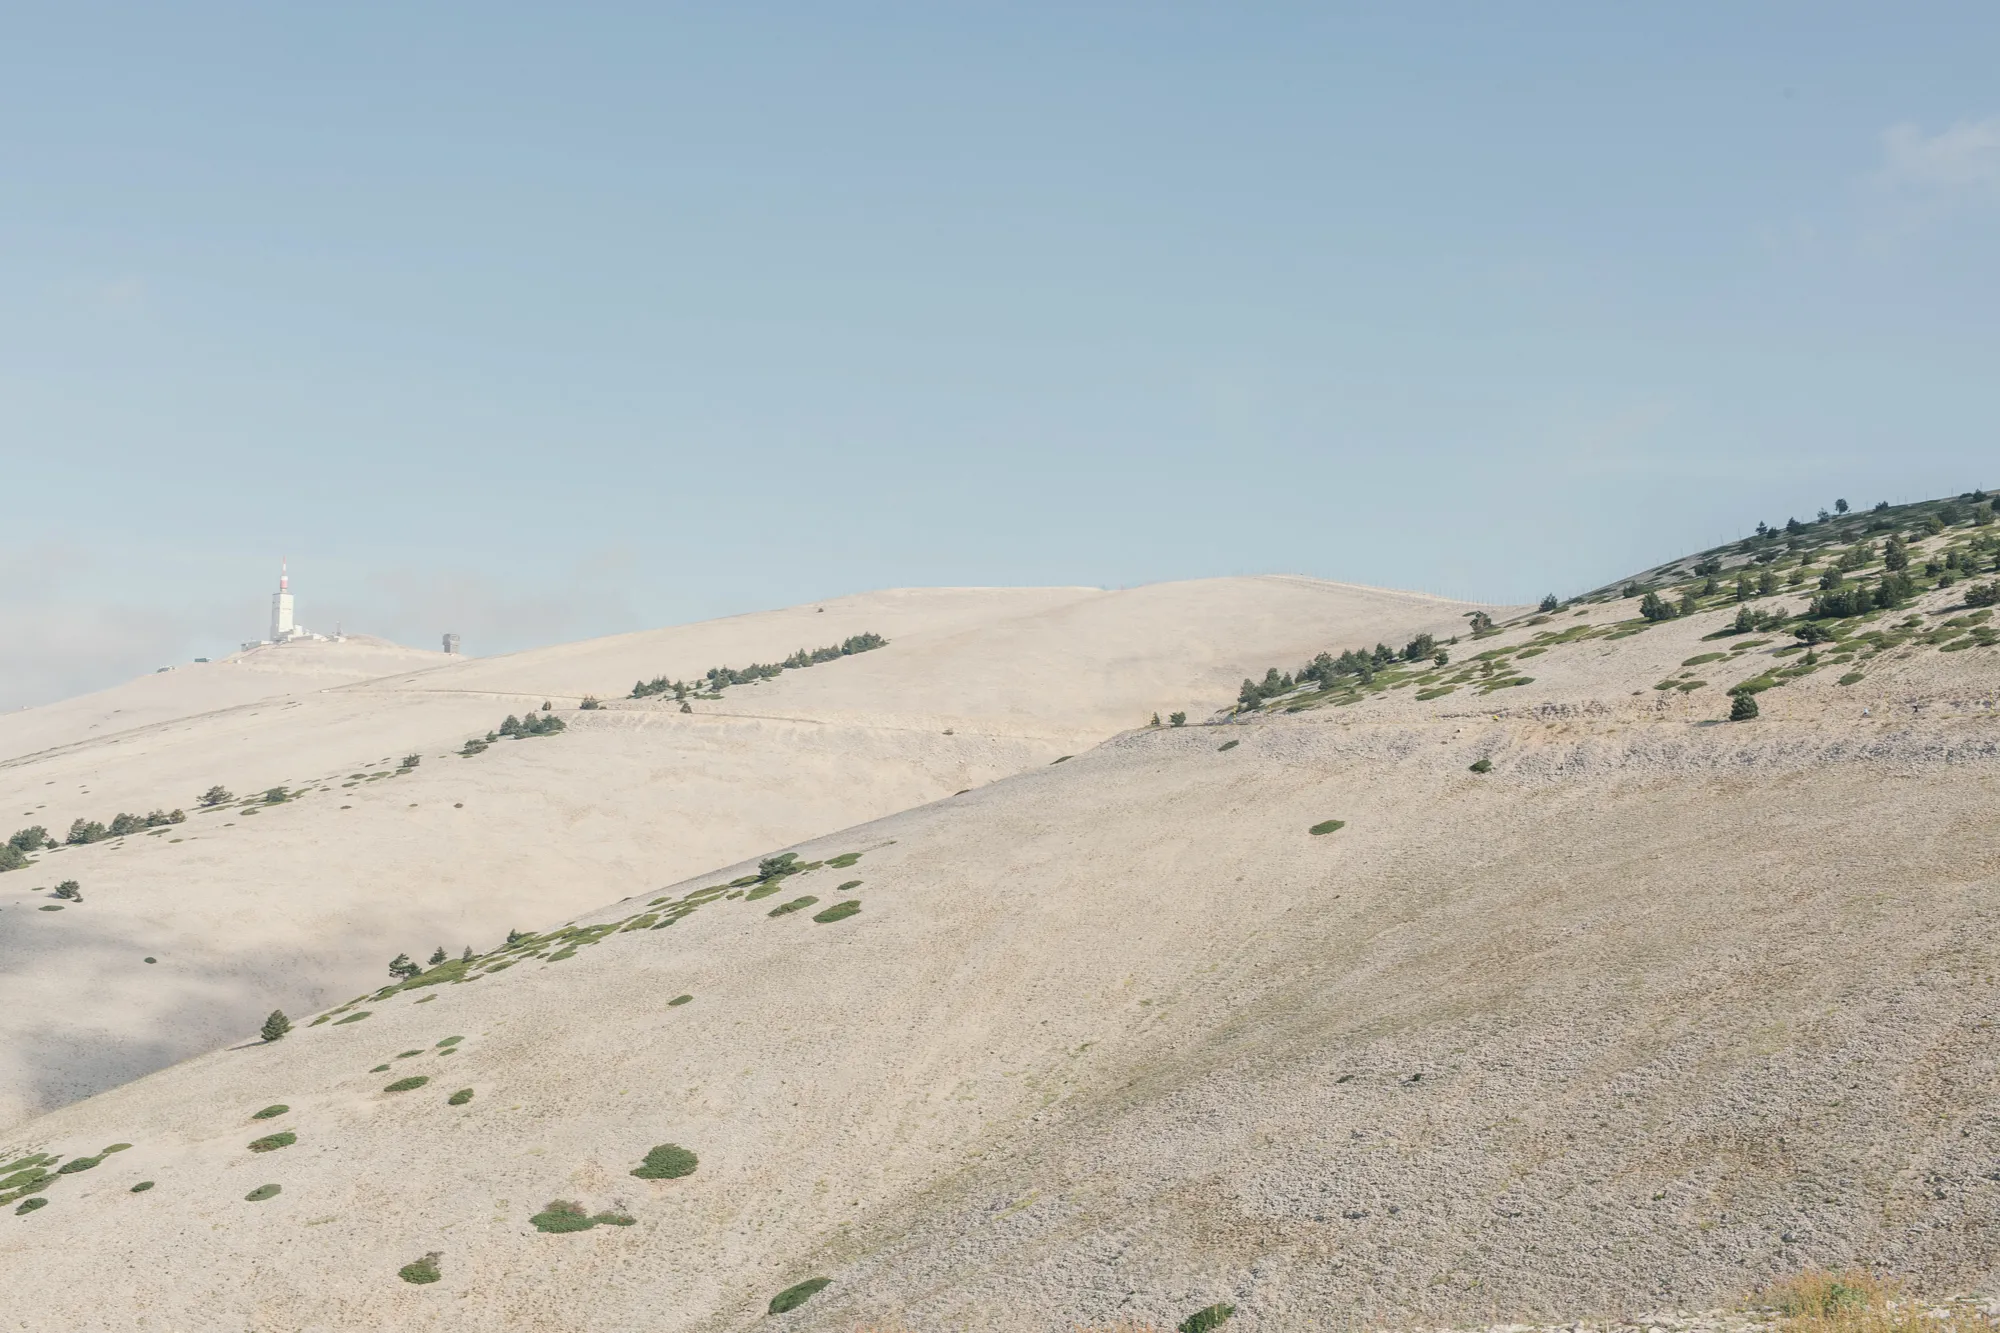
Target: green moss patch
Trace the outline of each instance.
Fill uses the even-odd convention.
[[[293,1145],[297,1140],[296,1133],[286,1131],[256,1139],[247,1145],[250,1151],[261,1153],[272,1151]]]
[[[474,1098],[474,1089],[466,1088],[455,1092],[447,1098],[447,1104],[455,1106],[467,1104]]]
[[[778,917],[810,907],[819,901],[815,896],[807,895],[778,906],[767,913],[768,917]]]
[[[1313,825],[1309,830],[1310,834],[1317,836],[1329,834],[1345,827],[1345,820],[1332,819]]]
[[[413,1090],[427,1084],[430,1080],[428,1076],[413,1076],[397,1080],[384,1087],[383,1092],[392,1093]]]
[[[274,1183],[259,1186],[244,1196],[246,1201],[257,1202],[268,1200],[281,1192],[282,1187]]]
[[[284,1104],[272,1104],[252,1114],[251,1118],[261,1120],[271,1119],[284,1114],[290,1110],[289,1106]]]
[[[786,1313],[802,1305],[814,1295],[831,1284],[831,1279],[821,1277],[806,1280],[782,1291],[771,1299],[767,1310],[772,1314]]]
[[[692,1174],[697,1169],[698,1159],[695,1153],[676,1144],[659,1144],[649,1150],[639,1167],[633,1169],[629,1174],[644,1179],[676,1179]]]
[[[857,914],[861,911],[861,903],[855,899],[848,899],[818,913],[811,919],[818,923],[829,923],[839,921]]]

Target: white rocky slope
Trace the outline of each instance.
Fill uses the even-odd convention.
[[[0,719],[0,810],[63,837],[73,820],[183,808],[187,823],[53,853],[0,878],[0,1126],[249,1033],[271,1008],[305,1012],[377,983],[394,954],[492,947],[511,928],[550,923],[634,891],[1034,768],[1174,709],[1205,715],[1230,701],[1248,663],[1295,663],[1325,643],[1454,630],[1468,607],[1421,596],[1278,577],[1208,580],[1111,592],[1086,588],[898,590],[487,659],[457,659],[369,642],[284,644],[147,678],[92,696]],[[623,701],[635,681],[773,660],[872,631],[888,646],[677,706],[668,698]],[[460,757],[461,743],[548,702],[569,730]],[[199,794],[219,783],[244,798],[282,784],[295,800],[198,810]],[[50,913],[46,890],[73,878],[84,900]],[[593,693],[607,706],[578,711]]]
[[[753,860],[578,917],[579,928],[346,1008],[271,1045],[243,1041],[19,1126],[9,1149],[95,1163],[40,1188],[48,1205],[0,1225],[0,1326],[28,1329],[841,1329],[898,1319],[917,1329],[1041,1330],[1130,1319],[1171,1325],[1209,1304],[1234,1304],[1233,1331],[1712,1307],[1798,1265],[1873,1262],[1937,1291],[1990,1288],[2000,1239],[2000,836],[1994,648],[1970,648],[1935,594],[1896,641],[1765,692],[1757,721],[1721,724],[1723,684],[1801,660],[1770,638],[1705,639],[1729,618],[1718,610],[1640,630],[1622,602],[1462,646],[1452,667],[1350,704],[1122,736],[1083,754],[793,848],[812,870],[745,885]],[[699,1169],[674,1180],[633,1176],[650,1148],[691,1148]],[[562,1234],[534,1226],[558,1200],[606,1221]],[[831,1283],[790,1314],[766,1313],[775,1293],[815,1277]],[[407,1283],[397,1270],[433,1254],[439,1281]],[[297,1141],[263,1153],[246,1145],[280,1130]]]

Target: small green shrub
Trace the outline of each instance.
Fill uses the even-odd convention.
[[[806,895],[770,910],[767,915],[774,918],[794,912],[816,904],[819,900],[814,896]]]
[[[441,1256],[441,1252],[429,1252],[421,1258],[403,1266],[398,1271],[398,1275],[403,1281],[413,1284],[426,1284],[440,1281],[441,1274],[437,1266],[437,1261]]]
[[[683,994],[674,998],[668,1002],[670,1007],[682,1005],[691,1002],[694,997],[690,994]]]
[[[268,1200],[281,1192],[281,1186],[273,1183],[260,1186],[244,1196],[246,1201],[256,1202]]]
[[[571,1201],[555,1200],[548,1203],[542,1212],[531,1216],[529,1222],[543,1233],[556,1234],[589,1230],[598,1224],[596,1220],[586,1214],[580,1205]]]
[[[1314,836],[1329,834],[1345,827],[1345,821],[1335,819],[1321,822],[1312,826],[1309,831]]]
[[[466,1088],[455,1092],[447,1098],[447,1104],[455,1106],[467,1104],[474,1098],[474,1089]]]
[[[692,1174],[697,1169],[698,1159],[695,1153],[674,1143],[655,1145],[645,1156],[640,1166],[632,1170],[629,1174],[644,1179],[676,1179]]]
[[[1759,716],[1759,707],[1753,693],[1746,692],[1737,694],[1733,697],[1729,717],[1729,721],[1742,721],[1754,719]]]
[[[774,1296],[767,1307],[770,1314],[786,1313],[801,1306],[814,1295],[831,1284],[831,1278],[813,1278],[790,1287]]]
[[[1208,1333],[1220,1327],[1231,1318],[1235,1309],[1234,1304],[1218,1303],[1198,1311],[1188,1317],[1177,1326],[1179,1333]]]
[[[282,1039],[291,1029],[292,1023],[281,1010],[275,1010],[265,1019],[260,1031],[261,1039],[268,1043]]]
[[[391,1093],[412,1090],[423,1086],[430,1081],[428,1076],[413,1076],[397,1080],[386,1086],[382,1091]]]
[[[252,1114],[251,1118],[262,1120],[274,1118],[289,1111],[289,1106],[284,1104],[274,1104]]]
[[[817,923],[830,923],[845,919],[859,913],[862,909],[859,900],[849,899],[834,905],[816,914],[812,919]]]
[[[1492,771],[1493,765],[1489,758],[1481,758],[1469,766],[1469,771],[1479,774],[1483,774]]]
[[[1239,740],[1232,739],[1223,743],[1218,748],[1218,752],[1225,752],[1236,747],[1240,744]]]
[[[862,853],[858,852],[847,852],[828,859],[826,865],[833,868],[844,869],[851,867],[861,859]]]
[[[154,1188],[155,1182],[149,1180],[139,1182],[132,1186],[129,1192],[136,1193],[144,1192]]]
[[[29,1198],[21,1202],[15,1210],[16,1215],[27,1214],[45,1206],[49,1202],[47,1198],[38,1196]]]
[[[295,1144],[297,1140],[296,1133],[285,1131],[257,1139],[247,1145],[250,1151],[261,1153],[272,1151]]]
[[[74,1158],[55,1169],[57,1174],[72,1174],[92,1169],[101,1164],[104,1155]]]

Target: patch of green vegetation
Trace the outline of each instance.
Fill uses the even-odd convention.
[[[1457,685],[1445,684],[1427,689],[1419,690],[1414,697],[1419,701],[1427,701],[1443,697],[1455,691]]]
[[[1677,689],[1683,692],[1690,692],[1697,689],[1706,687],[1708,682],[1700,680],[1681,681],[1676,685]]]
[[[1545,647],[1539,646],[1531,646],[1523,649],[1516,654],[1517,660],[1541,654],[1546,651]]]
[[[1492,761],[1488,758],[1482,758],[1469,765],[1469,771],[1478,774],[1483,774],[1491,771],[1493,767]]]
[[[762,898],[773,895],[783,888],[783,880],[772,880],[759,885],[747,891],[743,896],[746,901],[755,901]]]
[[[771,1299],[768,1308],[769,1314],[780,1314],[788,1312],[801,1306],[814,1295],[831,1284],[831,1279],[820,1277],[806,1280],[782,1291]]]
[[[261,1153],[272,1151],[293,1145],[297,1140],[296,1133],[285,1131],[254,1140],[248,1146],[249,1151]]]
[[[77,1173],[94,1168],[102,1163],[103,1155],[74,1158],[56,1168],[56,1173],[60,1175]]]
[[[246,1201],[257,1202],[268,1200],[281,1192],[281,1186],[274,1183],[259,1186],[244,1196]]]
[[[261,1120],[270,1119],[286,1113],[290,1110],[289,1106],[284,1104],[274,1104],[251,1114],[251,1118]]]
[[[1209,1333],[1219,1328],[1231,1318],[1235,1310],[1234,1304],[1219,1303],[1202,1309],[1189,1316],[1177,1326],[1178,1333]]]
[[[819,901],[815,896],[806,895],[781,905],[769,911],[767,915],[771,917],[777,917],[801,910],[814,905]]]
[[[385,1063],[372,1068],[369,1072],[374,1073],[387,1072],[391,1066]]]
[[[382,1091],[391,1093],[412,1090],[423,1086],[430,1081],[428,1076],[410,1076],[393,1082],[385,1087]]]
[[[1225,752],[1240,745],[1240,740],[1233,739],[1223,743],[1218,748],[1218,752]]]
[[[1492,693],[1502,689],[1525,686],[1533,683],[1534,678],[1522,676],[1500,678],[1488,681],[1483,684],[1479,691],[1483,695]]]
[[[1729,655],[1725,652],[1710,652],[1696,655],[1685,660],[1680,664],[1684,667],[1690,667],[1700,665],[1712,661],[1721,660]]]
[[[830,867],[838,869],[846,869],[858,862],[863,854],[859,852],[847,852],[828,859],[825,864]]]
[[[440,1252],[429,1252],[421,1258],[403,1266],[398,1271],[398,1276],[407,1283],[416,1284],[425,1284],[437,1282],[442,1277],[436,1262],[441,1256]]]
[[[857,879],[853,880],[845,881],[836,887],[835,892],[844,893],[849,892],[861,886],[864,882]]]
[[[1864,673],[1856,670],[1845,674],[1838,679],[1837,684],[1841,686],[1848,686],[1860,682],[1864,677]]]
[[[423,1049],[415,1049],[400,1053],[394,1058],[399,1059],[415,1057],[424,1053]]]
[[[1309,833],[1315,836],[1326,835],[1345,827],[1345,820],[1331,819],[1314,825],[1309,829]]]
[[[16,1215],[23,1215],[37,1210],[47,1205],[48,1201],[47,1197],[33,1197],[25,1200],[15,1209]]]
[[[530,1217],[529,1221],[537,1230],[551,1234],[586,1231],[602,1224],[615,1225],[630,1225],[636,1220],[621,1214],[605,1212],[593,1216],[586,1214],[580,1204],[565,1200],[553,1200],[546,1205],[543,1211]]]
[[[655,1146],[645,1155],[640,1166],[632,1170],[629,1174],[644,1179],[676,1179],[692,1174],[698,1166],[698,1159],[695,1153],[676,1144],[667,1143]]]
[[[447,1105],[457,1106],[469,1103],[474,1098],[474,1090],[470,1088],[464,1088],[453,1093],[447,1099]]]
[[[670,1000],[668,1003],[670,1007],[682,1005],[691,1002],[694,997],[690,994],[682,994]]]
[[[357,1011],[337,1020],[335,1025],[342,1025],[360,1021],[371,1016],[371,1011],[362,1010]]]
[[[624,931],[633,931],[649,928],[658,921],[659,913],[649,912],[633,918],[620,929]]]
[[[154,1188],[155,1182],[149,1180],[138,1182],[131,1187],[129,1192],[136,1193],[144,1192]]]
[[[548,956],[547,962],[563,961],[576,956],[577,948],[574,944]]]
[[[818,923],[830,923],[845,919],[859,913],[862,909],[858,899],[848,899],[832,906],[816,914],[812,919]]]

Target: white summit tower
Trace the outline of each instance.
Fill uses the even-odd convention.
[[[303,631],[296,629],[294,622],[294,598],[289,589],[288,572],[288,562],[281,560],[281,574],[277,591],[273,594],[269,635],[269,641],[276,643],[284,643],[295,637],[303,637]]]

